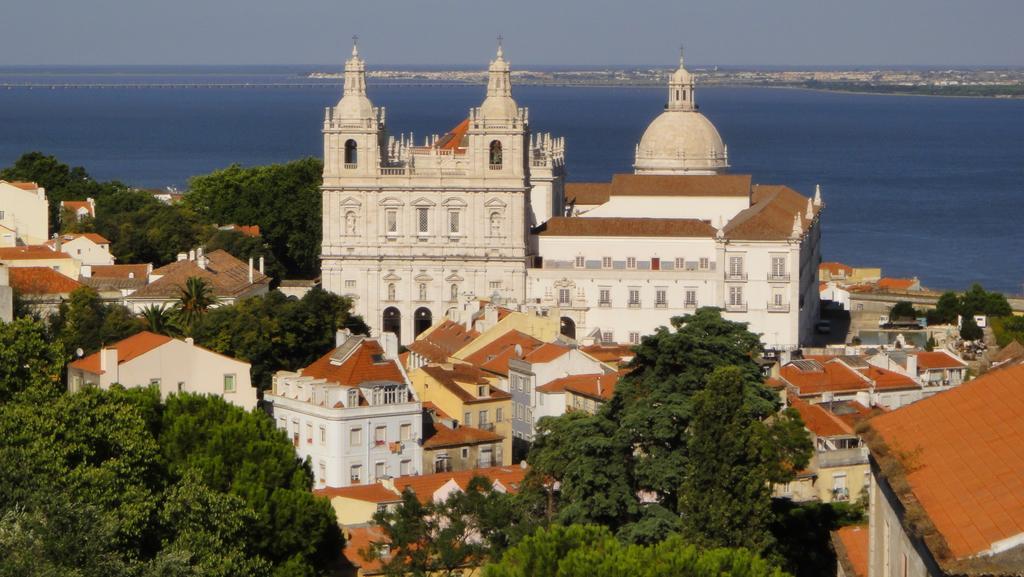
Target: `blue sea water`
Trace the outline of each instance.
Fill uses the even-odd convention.
[[[733,172],[751,173],[757,183],[786,184],[808,195],[820,182],[827,205],[823,233],[825,259],[881,268],[887,276],[919,276],[927,287],[962,288],[973,282],[1011,293],[1024,293],[1024,101],[840,94],[794,90],[710,87],[698,89],[697,98],[704,113],[715,123],[729,148]],[[187,186],[188,178],[232,164],[255,165],[321,155],[322,110],[339,99],[340,87],[326,81],[314,87],[204,88],[0,89],[0,166],[7,166],[26,150],[41,150],[71,164],[84,166],[98,179],[117,179],[139,187]],[[630,171],[634,147],[648,122],[662,109],[664,89],[517,86],[514,91],[520,105],[529,107],[532,129],[566,137],[569,178],[575,181],[606,181],[613,173]],[[203,70],[185,68],[152,70],[0,69],[0,84],[211,82],[282,84],[308,81],[295,69]],[[406,87],[377,84],[369,87],[374,104],[387,106],[390,130],[425,135],[445,132],[482,100],[483,86]]]

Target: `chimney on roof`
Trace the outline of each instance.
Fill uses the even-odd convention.
[[[253,257],[249,257],[248,264],[248,281],[251,285],[253,283],[254,275],[254,271],[253,264],[254,266],[254,261]]]
[[[83,278],[90,278],[92,275],[92,266],[83,264],[80,268],[80,276]],[[131,276],[128,277],[131,278]]]
[[[379,338],[379,341],[383,349],[385,358],[391,360],[398,360],[398,339],[396,334],[392,332],[382,332]]]
[[[183,261],[187,259],[188,255],[183,252],[181,252],[177,254],[177,261]]]
[[[349,337],[351,337],[351,330],[344,328],[336,330],[335,347],[339,347],[348,340]]]
[[[207,260],[206,256],[202,247],[199,247],[196,251],[196,258],[197,264],[201,269],[206,270],[207,266]]]
[[[105,347],[100,350],[100,370],[106,373],[114,373],[113,378],[115,379],[107,382],[116,382],[116,370],[118,363],[118,353],[116,348],[107,348]]]
[[[196,258],[196,251],[195,249],[191,249],[188,254],[188,260],[193,262]]]
[[[264,270],[264,256],[260,256],[259,259],[259,271],[261,274],[265,274]]]
[[[597,390],[598,396],[603,396],[603,388],[600,374],[597,378]]]
[[[53,234],[54,242],[54,252],[60,252],[62,247],[62,236],[58,233]]]
[[[918,376],[918,358],[916,353],[912,354],[908,354],[906,361],[906,369],[909,376],[916,379]]]

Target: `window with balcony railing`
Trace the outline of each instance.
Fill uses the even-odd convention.
[[[637,288],[630,288],[629,291],[628,306],[632,308],[637,308],[641,306],[640,295],[640,290]]]
[[[602,307],[611,307],[611,298],[610,293],[612,289],[603,287],[599,289],[599,300],[598,304]]]

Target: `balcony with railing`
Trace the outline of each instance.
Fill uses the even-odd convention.
[[[789,303],[783,303],[767,302],[767,308],[768,312],[784,313],[788,313],[790,311],[790,307]]]
[[[860,464],[864,464],[868,462],[868,449],[864,446],[851,448],[825,451],[818,450],[816,455],[819,469],[823,468],[840,467]]]
[[[746,302],[739,303],[735,302],[727,302],[725,305],[725,310],[728,312],[747,312],[748,307]]]
[[[486,422],[484,423],[480,423],[478,426],[479,429],[492,432],[495,430],[495,423]]]
[[[790,282],[790,275],[787,273],[776,273],[769,272],[767,275],[767,280],[770,282]]]
[[[748,276],[746,272],[731,271],[727,271],[725,275],[727,281],[747,281]]]

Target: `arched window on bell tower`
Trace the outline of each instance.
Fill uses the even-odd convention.
[[[501,142],[497,140],[493,140],[490,144],[489,149],[489,164],[492,169],[500,169],[503,163],[502,152],[502,146]]]
[[[344,161],[347,168],[354,168],[358,162],[357,144],[355,140],[350,139],[345,142]]]

